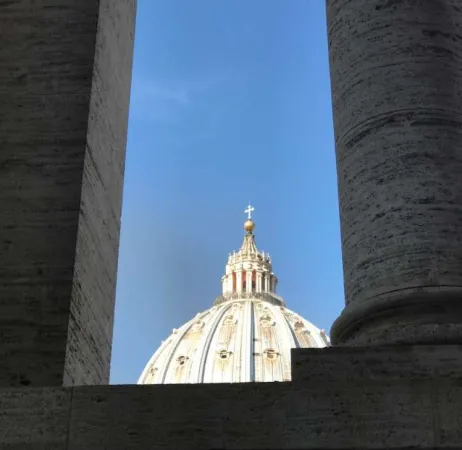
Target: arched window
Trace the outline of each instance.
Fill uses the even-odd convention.
[[[232,274],[232,292],[236,292],[236,274],[234,271]]]

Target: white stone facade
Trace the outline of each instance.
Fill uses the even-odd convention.
[[[321,348],[331,344],[325,333],[303,318],[286,308],[284,300],[276,294],[277,278],[273,272],[270,255],[257,250],[253,233],[254,223],[249,219],[245,225],[247,232],[240,250],[230,255],[222,279],[222,295],[216,299],[213,307],[201,313],[171,334],[162,344],[148,363],[139,380],[139,384],[258,382],[289,381],[291,377],[291,348]]]

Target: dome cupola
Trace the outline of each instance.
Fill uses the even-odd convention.
[[[245,211],[247,219],[244,225],[245,233],[241,249],[229,255],[222,280],[222,293],[216,298],[212,307],[196,316],[178,329],[174,329],[148,362],[139,380],[139,384],[254,382],[287,381],[291,379],[291,349],[304,347],[321,348],[331,344],[325,332],[319,329],[296,313],[286,308],[284,300],[276,292],[278,280],[273,271],[270,254],[257,250],[254,233],[255,223],[250,215],[255,209],[250,205]]]
[[[225,270],[225,274],[222,278],[222,295],[216,299],[215,303],[242,298],[266,298],[276,303],[283,304],[283,300],[275,294],[278,280],[272,269],[271,256],[267,253],[258,251],[253,232],[255,224],[251,217],[254,208],[249,204],[248,208],[244,211],[249,215],[243,227],[246,231],[241,248],[238,252],[234,252],[229,255]]]

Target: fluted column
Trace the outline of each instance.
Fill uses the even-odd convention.
[[[462,11],[460,0],[412,0],[402,1],[366,0],[327,0],[328,36],[337,162],[346,302],[346,308],[332,328],[333,343],[355,345],[393,343],[460,343],[462,336]]]

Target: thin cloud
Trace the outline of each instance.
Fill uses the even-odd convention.
[[[230,81],[230,77],[223,75],[210,75],[196,78],[192,77],[187,80],[174,81],[174,80],[163,81],[140,76],[134,78],[132,83],[131,104],[130,113],[132,119],[153,123],[159,122],[163,124],[176,122],[192,111],[196,111],[200,108],[204,101],[210,100],[210,94],[225,83]],[[214,134],[214,130],[207,130],[206,135]]]
[[[166,123],[175,121],[190,107],[192,102],[191,95],[191,89],[183,85],[175,85],[161,82],[154,80],[135,78],[132,84],[130,114],[132,119],[153,123]]]
[[[186,106],[190,104],[191,100],[190,93],[188,89],[184,87],[175,87],[161,84],[157,82],[138,82],[134,84],[134,88],[139,94],[141,98],[160,101],[163,102],[169,102],[181,106]]]

